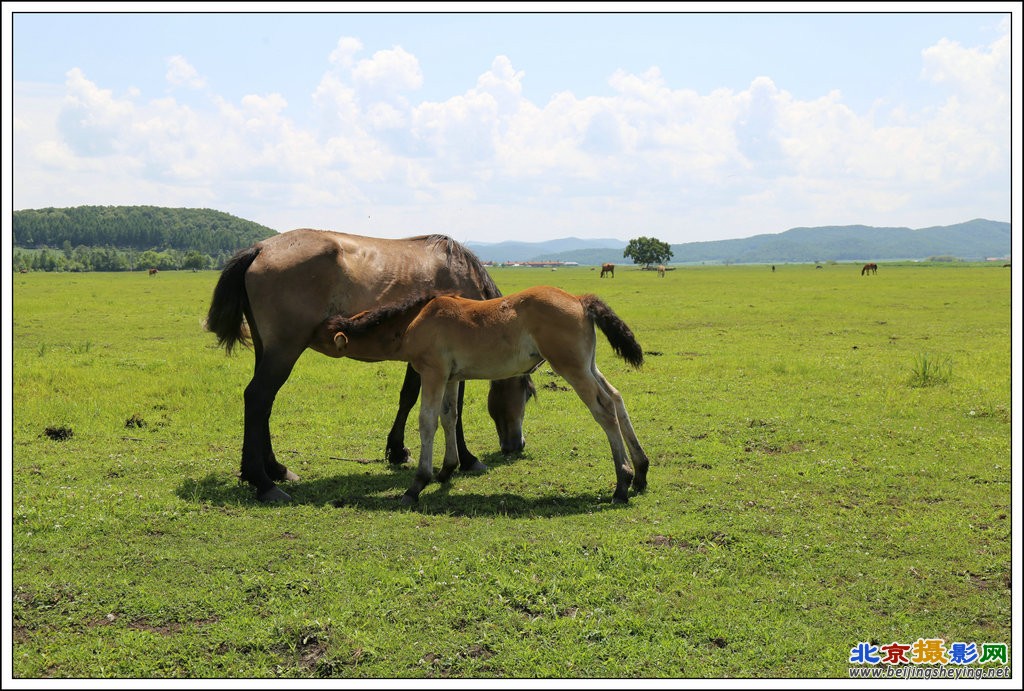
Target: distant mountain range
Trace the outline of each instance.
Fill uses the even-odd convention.
[[[918,229],[902,227],[834,226],[795,228],[776,234],[766,234],[740,239],[672,244],[673,263],[779,263],[792,262],[918,260],[941,256],[969,260],[1009,257],[1011,250],[1010,223],[976,219],[964,223]],[[495,262],[560,261],[591,265],[607,262],[629,262],[621,255],[628,242],[615,239],[594,240],[565,238],[541,242],[466,243],[482,260]]]
[[[234,250],[274,234],[275,230],[225,213],[207,209],[183,209],[147,206],[87,206],[14,211],[13,218],[13,246],[42,255],[44,247],[60,251],[48,253],[49,259],[73,259],[74,252],[81,248],[115,249],[124,253],[148,251],[188,253],[194,251],[208,258],[209,265],[220,266]],[[1010,223],[977,219],[953,225],[914,229],[904,227],[830,226],[792,229],[776,234],[766,234],[740,239],[672,244],[672,263],[784,263],[840,261],[879,261],[950,257],[967,260],[1009,257],[1012,248]],[[622,254],[628,242],[617,239],[583,239],[571,237],[541,242],[466,243],[482,260],[495,262],[560,261],[595,266],[605,262],[630,263]],[[22,253],[33,260],[32,268],[51,270],[73,270],[66,267],[36,267],[45,257]]]
[[[509,241],[494,243],[469,242],[465,243],[478,257],[485,261],[503,262],[544,261],[574,261],[581,264],[598,264],[622,258],[622,252],[627,246],[627,242],[615,239],[583,239],[571,237],[540,242],[532,242]],[[573,258],[566,259],[567,255]]]

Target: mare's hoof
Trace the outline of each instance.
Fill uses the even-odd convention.
[[[413,496],[408,494],[403,494],[400,501],[403,506],[414,506],[418,501],[418,497]]]
[[[258,496],[258,500],[262,503],[281,503],[291,501],[291,496],[276,486]]]
[[[628,497],[613,496],[612,501],[611,499],[612,504],[628,504]]]
[[[473,473],[482,473],[488,471],[489,469],[487,465],[478,460],[477,459],[474,463],[464,468],[460,468],[460,472]]]
[[[290,482],[296,482],[300,480],[299,476],[290,470],[286,470],[283,480]]]
[[[395,466],[404,464],[410,460],[411,456],[411,452],[409,448],[405,447],[398,451],[391,449],[385,449],[385,458],[388,463]]]

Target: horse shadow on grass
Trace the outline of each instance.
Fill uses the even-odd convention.
[[[400,466],[389,466],[391,472],[383,473],[366,470],[280,485],[293,497],[291,502],[275,504],[260,504],[255,498],[253,490],[248,484],[220,473],[211,473],[201,479],[186,478],[174,491],[183,501],[216,506],[233,506],[265,510],[285,510],[294,505],[324,505],[368,511],[411,511],[430,515],[463,516],[548,517],[585,514],[597,511],[618,509],[627,505],[610,503],[611,487],[605,497],[593,492],[579,495],[551,494],[527,498],[507,492],[491,493],[451,493],[462,479],[457,471],[447,483],[432,482],[423,492],[415,505],[406,508],[399,500],[411,483],[416,469],[414,463]],[[494,453],[480,458],[489,468],[488,474],[523,457]]]

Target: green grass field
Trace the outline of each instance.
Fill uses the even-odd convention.
[[[13,677],[183,677],[529,678],[538,677],[847,677],[851,649],[860,642],[909,644],[920,638],[1011,643],[1011,271],[989,266],[882,265],[876,276],[860,277],[858,266],[830,266],[680,267],[665,276],[621,266],[613,280],[588,269],[492,269],[503,292],[543,283],[601,295],[632,328],[648,355],[643,370],[627,369],[599,335],[598,363],[624,399],[652,463],[649,490],[623,506],[610,504],[614,476],[607,440],[580,401],[543,365],[535,376],[540,398],[527,407],[525,454],[502,458],[486,407],[486,383],[467,385],[465,426],[468,443],[492,469],[427,488],[413,511],[398,508],[414,468],[389,469],[381,458],[404,368],[398,363],[364,364],[306,353],[278,398],[271,424],[278,457],[301,476],[290,505],[262,506],[239,480],[243,390],[253,369],[250,351],[227,357],[201,327],[217,273],[27,274],[13,277]],[[406,444],[419,449],[414,414]]]

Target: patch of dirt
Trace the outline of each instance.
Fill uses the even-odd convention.
[[[138,413],[134,414],[126,420],[124,426],[129,429],[136,428],[142,428],[146,426],[146,422]]]
[[[685,540],[678,540],[668,536],[660,535],[656,535],[647,540],[647,543],[655,547],[663,547],[679,549],[690,549],[690,544]]]
[[[71,438],[74,434],[72,429],[64,426],[58,427],[46,427],[44,431],[45,436],[55,441],[64,441]]]

